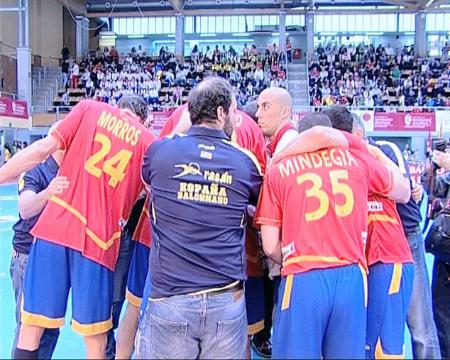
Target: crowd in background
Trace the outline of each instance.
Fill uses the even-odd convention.
[[[420,106],[437,107],[450,106],[450,59],[442,58],[418,58],[414,56],[414,49],[407,47],[397,50],[388,45],[387,47],[362,44],[356,47],[350,46],[318,46],[315,50],[314,55],[309,64],[309,84],[311,105],[330,105],[335,104],[370,107],[379,106]]]
[[[106,46],[103,50],[98,49],[86,59],[78,64],[74,61],[69,70],[69,59],[62,61],[63,85],[67,90],[60,98],[61,105],[72,105],[71,98],[72,89],[81,88],[85,90],[85,97],[109,103],[114,105],[125,94],[132,93],[141,95],[154,110],[181,105],[186,101],[189,90],[207,76],[220,76],[227,79],[234,89],[238,103],[242,106],[259,94],[264,89],[270,87],[287,87],[285,64],[285,54],[278,51],[276,44],[272,44],[264,53],[259,53],[255,45],[248,47],[246,44],[240,54],[230,45],[227,49],[224,44],[221,50],[217,44],[213,50],[208,45],[202,52],[196,44],[192,50],[191,55],[180,62],[166,46],[161,48],[157,57],[147,56],[141,46],[134,48],[125,56],[119,56],[118,52],[113,46],[110,51]]]

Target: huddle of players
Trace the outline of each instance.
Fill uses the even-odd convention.
[[[335,204],[337,217],[350,216],[342,231],[363,229],[364,218],[351,218],[356,203],[364,204],[365,193],[368,197],[367,233],[361,231],[359,238],[349,238],[344,235],[336,240],[336,248],[348,247],[342,252],[338,250],[334,256],[327,256],[328,245],[323,248],[300,243],[300,251],[296,251],[295,233],[307,237],[311,232],[308,225],[296,219],[287,226],[285,239],[291,243],[282,245],[282,260],[278,254],[265,248],[266,254],[278,263],[283,263],[282,300],[278,303],[274,333],[274,358],[309,357],[355,357],[381,358],[387,355],[401,356],[404,352],[403,337],[407,311],[412,288],[413,272],[412,256],[397,213],[394,200],[388,199],[387,194],[405,202],[408,198],[408,186],[397,168],[374,146],[370,150],[384,165],[366,169],[370,192],[364,191],[365,184],[358,189],[359,180],[347,185],[342,180],[356,179],[362,161],[373,164],[365,146],[353,138],[344,135],[342,140],[332,139],[328,145],[346,145],[350,148],[344,152],[323,150],[318,157],[303,155],[282,161],[276,159],[276,164],[267,175],[255,221],[266,231],[283,223],[283,219],[290,216],[288,203],[281,206],[275,214],[273,208],[287,198],[294,202],[297,197],[287,189],[289,196],[278,194],[269,181],[273,178],[284,183],[284,177],[303,172],[306,166],[315,170],[323,167],[330,173],[332,194],[341,193],[345,199],[343,205]],[[283,150],[297,135],[289,120],[289,111],[272,124],[263,109],[277,104],[290,109],[290,96],[284,90],[274,89],[261,93],[257,116],[270,141],[266,145],[261,131],[246,114],[238,111],[233,140],[245,148],[251,150],[261,163],[264,172],[266,165],[266,154],[276,155],[280,159],[308,150],[301,147],[301,139],[292,142],[283,155]],[[137,326],[139,310],[144,293],[145,277],[148,271],[148,255],[151,237],[146,224],[149,213],[145,205],[136,233],[146,234],[134,236],[136,240],[145,242],[145,252],[136,247],[131,266],[127,292],[128,309],[119,329],[118,357],[131,357],[133,350],[133,341]],[[246,242],[247,264],[246,299],[249,337],[264,328],[264,302],[263,263],[259,253],[256,229],[249,223]],[[188,114],[186,105],[176,110],[161,133],[161,137],[171,134]],[[304,131],[317,125],[331,127],[332,123],[327,115],[312,114],[302,121],[299,130]],[[344,109],[336,108],[330,112],[330,118],[351,122],[352,129],[360,129],[361,125]],[[393,191],[393,180],[382,166],[390,169],[397,174],[396,181],[403,182],[401,191]],[[308,212],[304,207],[306,221],[316,221],[317,211]],[[332,219],[324,228],[336,229],[339,238],[339,225]],[[347,176],[342,166],[354,168],[355,176]],[[312,175],[301,175],[315,185],[316,178]],[[327,243],[331,233],[324,233],[320,242]],[[265,238],[263,233],[263,244],[273,242],[271,234]],[[128,344],[122,345],[121,336],[128,338]],[[330,270],[315,274],[316,268]],[[307,272],[307,277],[293,275]],[[123,328],[133,329],[125,335]],[[361,194],[359,199],[354,196],[355,192]],[[324,185],[323,194],[329,196]],[[273,199],[277,194],[282,199]],[[364,214],[363,205],[359,213]],[[290,209],[296,209],[293,202]],[[322,282],[326,289],[319,287]],[[332,170],[334,165],[340,169]],[[322,276],[330,278],[324,281]],[[295,181],[299,185],[298,176]]]
[[[397,168],[376,147],[363,145],[361,141],[343,132],[333,131],[330,126],[349,132],[354,128],[352,115],[343,108],[330,109],[328,117],[321,114],[311,114],[300,123],[301,130],[317,125],[322,125],[297,136],[289,122],[291,102],[289,94],[281,89],[269,89],[259,96],[257,117],[261,130],[246,114],[238,113],[232,140],[251,151],[265,168],[266,152],[275,157],[266,173],[254,224],[260,227],[265,255],[283,267],[274,326],[274,358],[364,357],[401,355],[403,351],[403,331],[412,284],[411,255],[393,201],[406,202],[410,198],[409,184]],[[90,102],[82,102],[57,129],[52,140],[40,146],[39,156],[34,157],[31,151],[22,154],[23,164],[14,170],[10,167],[0,170],[0,183],[33,166],[37,161],[58,149],[66,149],[66,158],[80,156],[76,150],[76,134],[83,126],[81,112],[96,118],[97,124],[127,143],[133,150],[117,148],[102,137],[92,133],[92,125],[86,120],[85,133],[99,143],[100,151],[105,148],[120,154],[110,168],[103,165],[103,169],[110,177],[111,187],[124,180],[117,168],[137,146],[142,154],[153,139],[137,123],[127,111],[98,107]],[[117,358],[131,357],[140,301],[143,296],[151,237],[148,222],[148,204],[145,204],[134,238],[138,241],[130,269],[127,296],[130,306],[119,330]],[[116,239],[119,225],[108,223],[107,230],[86,223],[86,219],[73,211],[64,200],[56,196],[51,199],[42,216],[32,233],[35,237],[50,240],[66,237],[54,232],[66,230],[47,229],[54,216],[62,216],[55,205],[70,211],[65,221],[81,223],[90,242],[104,245],[99,239]],[[48,323],[43,305],[27,304],[27,284],[21,321],[26,325],[16,350],[15,358],[26,358],[39,347],[40,334],[36,337],[36,328],[59,327],[62,323]],[[84,327],[80,319],[87,317],[95,318],[95,314],[82,314],[86,307],[99,307],[99,302],[87,300],[75,315],[72,325],[81,335],[102,334],[112,325],[99,320],[92,326]],[[118,244],[107,240],[102,252],[96,254],[95,247],[78,248],[83,255],[112,270],[118,250]],[[260,277],[262,264],[257,252],[255,231],[249,231],[247,251],[249,276]],[[161,136],[176,131],[177,121],[186,122],[186,111],[183,107],[173,114]],[[95,177],[100,169],[90,154],[82,154],[92,160],[84,169]],[[97,274],[93,271],[88,275],[111,285],[111,271]],[[101,346],[97,350],[87,342],[88,357],[102,354]],[[136,198],[143,187],[130,185],[130,198]],[[126,218],[132,209],[129,203],[121,215],[113,214],[112,219]],[[55,249],[40,248],[44,258],[55,254]],[[249,325],[260,323],[261,315],[249,316]],[[246,290],[247,303],[254,304],[249,298],[259,292]],[[261,129],[269,139],[267,151]],[[78,208],[89,209],[89,204],[77,204]],[[28,275],[28,287],[32,287],[32,275]],[[37,263],[30,273],[40,272]],[[75,266],[80,259],[75,259],[67,268]],[[87,182],[89,191],[96,188],[92,183]],[[60,314],[50,314],[49,318],[61,318]],[[77,257],[70,250],[65,257]],[[65,244],[70,249],[76,249],[75,244]],[[116,201],[125,204],[127,200],[123,197]],[[91,296],[95,288],[85,292]],[[69,279],[73,287],[76,279]],[[247,306],[248,315],[253,311]],[[260,331],[260,325],[252,328]],[[30,261],[37,260],[37,254]]]

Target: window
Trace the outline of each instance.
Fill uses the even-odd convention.
[[[207,33],[215,33],[216,31],[216,25],[215,16],[208,16],[208,28]]]
[[[133,18],[127,18],[126,21],[126,30],[125,34],[133,34]]]
[[[163,18],[161,17],[156,17],[155,20],[155,34],[162,34],[163,28]]]
[[[147,32],[151,35],[155,34],[156,33],[155,28],[156,22],[156,18],[154,17],[150,17],[149,20],[149,32]]]
[[[240,33],[244,33],[246,30],[245,16],[239,16],[238,19],[238,32]]]
[[[261,15],[256,15],[252,17],[254,18],[254,24],[255,30],[260,30],[261,28],[262,20]]]
[[[372,18],[370,14],[365,14],[362,16],[363,18],[362,28],[361,29],[357,29],[358,32],[366,32],[372,31],[372,25],[371,27],[372,19]]]
[[[347,31],[350,32],[354,32],[356,29],[356,15],[354,14],[349,14],[347,17]]]
[[[323,16],[324,20],[323,27],[323,31],[328,32],[337,31],[337,29],[333,29],[333,15],[325,15]]]
[[[192,16],[189,16],[185,17],[185,33],[188,34],[193,34],[194,32],[194,17]]]
[[[176,17],[170,17],[170,34],[175,34],[176,30]]]
[[[229,16],[224,16],[223,19],[223,32],[226,33],[230,33],[231,31],[231,17]]]
[[[356,15],[355,16],[355,24],[354,31],[357,32],[363,32],[364,30],[364,17],[362,15],[358,14]]]
[[[247,15],[246,18],[246,22],[247,26],[246,28],[246,32],[249,31],[254,31],[255,29],[254,20],[254,16],[250,15]]]
[[[411,32],[415,31],[415,19],[414,14],[399,14],[399,24],[398,28],[399,32]]]
[[[133,21],[134,25],[133,26],[133,35],[142,35],[142,29],[141,22],[141,18],[134,18]]]
[[[269,23],[274,26],[279,24],[279,16],[277,15],[270,15]]]
[[[238,16],[231,16],[231,28],[229,32],[235,31],[239,31],[239,20]]]
[[[199,33],[208,33],[208,17],[206,16],[200,16],[201,20],[200,21],[201,25]]]
[[[343,14],[339,15],[339,21],[340,25],[339,28],[341,32],[347,32],[349,31],[348,26],[349,28],[349,24],[348,15],[341,15]]]
[[[434,31],[443,31],[445,26],[444,25],[444,14],[442,13],[438,13],[440,14],[436,14],[435,27]]]
[[[142,18],[141,19],[141,34],[148,35],[149,33],[149,19],[148,17],[144,17]]]
[[[315,20],[315,24],[314,28],[315,32],[323,32],[324,30],[324,15],[319,14],[314,17]]]
[[[215,32],[218,33],[223,33],[223,16],[216,16],[215,19],[216,23],[215,24]]]

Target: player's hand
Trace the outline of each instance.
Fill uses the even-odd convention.
[[[380,153],[382,153],[381,149],[373,145],[367,144],[366,144],[366,146],[370,154],[376,158],[376,159],[380,161],[383,158]]]
[[[69,182],[66,176],[56,176],[50,183],[46,190],[48,196],[58,195],[64,192],[69,186]]]
[[[254,205],[248,204],[247,207],[247,212],[249,216],[253,218],[255,217],[256,209]]]
[[[434,150],[432,156],[432,161],[438,165],[438,166],[446,169],[450,169],[450,154],[436,150]]]
[[[418,184],[415,184],[412,189],[411,192],[411,196],[413,200],[417,203],[422,199],[423,194],[424,190],[422,185]]]

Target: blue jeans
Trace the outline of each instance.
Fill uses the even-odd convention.
[[[128,277],[128,273],[133,252],[135,245],[135,241],[132,240],[134,229],[125,228],[122,233],[118,258],[114,274],[114,286],[112,312],[113,327],[107,334],[106,359],[115,359],[116,344],[114,331],[118,328],[121,311],[125,298],[126,286]]]
[[[434,322],[432,309],[431,290],[425,258],[424,242],[419,225],[415,230],[406,234],[412,252],[414,263],[414,277],[412,293],[407,319],[407,323],[411,336],[413,355],[414,359],[440,359],[440,351],[436,327]]]
[[[136,337],[136,346],[135,351],[137,359],[169,359],[182,358],[219,359],[228,358],[243,359],[246,355],[247,333],[247,322],[244,293],[242,289],[198,295],[181,295],[160,299],[149,299],[146,311],[140,323],[138,333]]]
[[[440,346],[441,354],[443,358],[450,358],[450,308],[449,304],[450,300],[450,264],[444,262],[435,260],[433,270],[432,288],[434,317],[436,324]]]
[[[28,261],[29,255],[27,254],[19,253],[14,251],[11,261],[10,272],[16,303],[16,320],[17,324],[15,334],[11,356],[12,359],[18,341],[21,322],[21,305],[23,290],[23,281]],[[40,341],[38,356],[39,359],[50,359],[52,356],[60,333],[59,329],[45,329]]]

